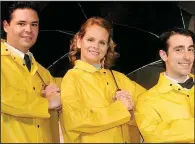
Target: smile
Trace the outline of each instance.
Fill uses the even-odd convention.
[[[88,52],[92,53],[97,55],[100,54],[99,52],[90,50]]]
[[[185,66],[189,66],[191,64],[189,63],[179,63],[180,65]]]
[[[21,37],[27,39],[32,40],[32,37],[27,36],[23,36]]]

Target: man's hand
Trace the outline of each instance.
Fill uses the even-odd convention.
[[[44,96],[46,97],[54,93],[59,93],[60,91],[60,89],[56,84],[52,83],[48,85],[47,85],[44,90],[42,90],[43,97]]]
[[[61,103],[60,94],[60,90],[58,86],[56,84],[52,83],[48,85],[48,87],[47,85],[43,91],[42,89],[42,93],[44,97],[48,99],[49,105],[49,109],[53,109],[60,110],[61,108]]]
[[[61,107],[61,102],[60,93],[54,92],[56,93],[53,93],[47,96],[46,98],[48,99],[49,105],[49,109],[60,109]]]

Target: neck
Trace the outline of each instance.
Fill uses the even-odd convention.
[[[24,54],[28,52],[29,49],[25,48],[18,48],[18,47],[11,44],[11,42],[7,41],[6,42],[7,44],[20,51],[24,53]]]
[[[101,64],[93,64],[93,66],[100,70],[101,68]]]
[[[165,74],[169,77],[180,83],[184,82],[186,79],[188,75],[173,75],[166,71]]]

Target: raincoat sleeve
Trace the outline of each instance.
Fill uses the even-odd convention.
[[[53,79],[55,84],[60,88],[61,86],[62,78],[58,77],[54,77]]]
[[[152,104],[146,101],[142,101],[140,100],[137,104],[135,114],[137,124],[140,130],[142,135],[143,135],[145,143],[146,142],[194,142],[194,118],[185,119],[181,119],[175,120],[168,122],[163,122],[160,116],[156,110],[151,106]]]
[[[144,92],[146,92],[146,89],[137,83],[131,80],[127,77],[124,75],[124,81],[122,82],[125,82],[125,90],[128,90],[130,94],[131,95],[134,102],[134,105],[136,105],[138,97],[138,95],[139,95]],[[134,111],[130,111],[131,117],[131,119],[127,124],[134,126],[137,126],[134,115]]]
[[[99,108],[93,109],[93,110],[85,106],[84,102],[82,101],[82,97],[79,93],[79,88],[76,83],[74,79],[74,75],[70,72],[67,73],[62,82],[61,88],[62,110],[62,114],[63,124],[67,133],[71,139],[75,140],[81,133],[95,133],[118,126],[125,123],[129,121],[130,117],[130,115],[128,111],[124,105],[119,101],[117,101],[106,107]]]
[[[32,117],[45,118],[49,118],[50,116],[48,112],[48,100],[45,98],[41,97],[41,93],[35,92],[30,92],[11,86],[6,80],[6,76],[3,76],[2,71],[1,74],[1,112],[4,113],[15,116],[20,117]]]

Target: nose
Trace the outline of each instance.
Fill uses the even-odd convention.
[[[98,49],[99,47],[99,46],[98,42],[93,42],[93,46],[92,44],[93,48]]]
[[[184,58],[185,60],[189,60],[190,58],[190,52],[189,51],[185,51],[184,54]]]
[[[25,31],[31,33],[29,32],[33,32],[32,31],[31,25],[26,25],[25,30]]]

